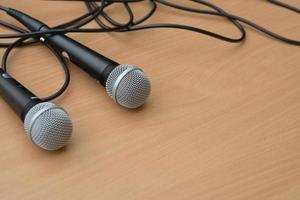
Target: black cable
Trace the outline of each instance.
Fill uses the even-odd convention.
[[[99,29],[86,29],[78,28],[84,25],[95,19],[100,15],[103,15],[103,10],[114,3],[118,3],[141,2],[142,0],[101,0],[101,6],[87,14],[86,13],[86,18],[82,17],[80,21],[76,20],[67,25],[76,25],[75,28],[68,28],[56,29],[49,31],[45,32],[41,32],[18,34],[8,34],[0,35],[0,39],[7,38],[15,38],[31,36],[40,36],[47,33],[56,34],[62,34],[70,32],[76,33],[103,32],[120,32],[135,31],[144,29],[163,28],[169,28],[182,29],[196,32],[208,35],[212,37],[230,42],[239,42],[245,39],[245,35],[242,35],[241,38],[236,39],[230,38],[205,30],[194,27],[184,25],[172,24],[151,24],[139,26],[135,25],[124,27],[116,27],[110,28],[106,27],[102,27]],[[155,4],[159,2],[159,4],[185,11],[193,12],[203,14],[213,15],[227,18],[231,21],[235,21],[235,26],[238,20],[274,38],[290,44],[296,45],[300,45],[300,41],[295,40],[284,37],[278,34],[272,32],[250,21],[240,17],[223,12],[217,12],[206,10],[201,10],[182,6],[163,0],[149,0]],[[210,5],[211,8],[218,8],[218,10],[223,10],[210,3],[204,1],[196,0],[190,0],[192,1],[206,6]],[[95,8],[95,0],[90,0],[86,2]],[[238,27],[242,33],[242,27]],[[59,27],[65,27],[64,25]],[[81,21],[84,20],[84,22]]]
[[[288,9],[297,13],[300,13],[300,8],[298,8],[294,6],[288,4],[277,0],[266,0],[269,2],[278,6]]]
[[[109,27],[105,25],[99,17],[98,14],[95,18],[96,23],[100,26],[99,27],[105,30],[109,29]],[[95,10],[96,11],[98,9],[98,5],[96,5],[92,6],[89,2],[85,2],[85,4],[88,10],[91,12]],[[97,6],[97,8],[93,9],[93,7],[94,7]]]
[[[87,13],[88,17],[84,18],[80,21],[74,21],[74,22],[73,26],[67,27],[65,28],[79,28],[89,23],[95,19],[96,17],[102,13],[104,9],[107,5],[111,5],[113,3],[107,3],[106,1],[102,1],[100,6],[96,9],[94,10],[89,13]]]
[[[203,14],[213,15],[226,17],[229,19],[242,22],[268,35],[269,36],[287,43],[295,45],[300,45],[300,41],[291,39],[285,37],[270,31],[263,27],[246,19],[233,15],[226,13],[221,9],[214,5],[208,2],[199,0],[191,0],[191,1],[210,7],[219,12],[215,12],[185,7],[180,5],[163,0],[156,0],[154,1],[163,5],[181,10],[186,11]],[[223,37],[220,37],[217,35],[208,31],[202,30],[198,30],[194,27],[189,27],[184,25],[168,24],[155,24],[151,25],[147,25],[139,27],[129,27],[125,30],[120,30],[123,32],[129,31],[133,31],[145,29],[158,28],[175,28],[182,29],[199,32],[200,33],[206,34],[213,37],[231,42],[237,42],[241,41],[245,38],[243,36],[241,40],[234,40]],[[300,10],[297,8],[289,5],[275,0],[266,0],[272,3],[298,12]],[[95,0],[86,1],[87,4],[95,4]]]
[[[241,22],[275,39],[294,45],[300,45],[300,41],[291,39],[275,33],[251,21],[235,15],[230,14],[221,8],[209,2],[201,0],[189,0],[191,1],[209,8],[209,10],[198,9],[181,5],[164,0],[147,0],[150,5],[150,9],[143,16],[136,20],[135,14],[130,5],[131,3],[135,3],[144,1],[146,0],[100,0],[98,4],[96,0],[86,0],[84,2],[89,12],[69,21],[54,27],[48,31],[31,32],[27,30],[4,21],[0,19],[0,25],[1,25],[18,33],[16,34],[1,34],[0,39],[5,39],[18,38],[14,43],[0,43],[0,47],[7,47],[2,62],[2,67],[6,70],[7,59],[10,53],[14,48],[34,44],[39,42],[36,38],[42,37],[48,34],[82,33],[121,32],[137,31],[146,29],[167,28],[187,30],[207,35],[228,42],[241,42],[245,40],[246,36],[246,32]],[[230,38],[210,31],[195,27],[182,24],[172,24],[168,23],[154,24],[143,24],[157,12],[158,5],[169,7],[181,11],[195,13],[203,15],[208,15],[221,17],[230,21],[239,31],[241,35],[237,38]],[[62,66],[65,73],[65,81],[60,90],[46,98],[43,98],[44,101],[49,101],[54,99],[61,95],[67,88],[70,81],[70,74],[65,61],[62,55],[46,44],[46,45],[57,58]],[[115,20],[104,11],[106,9],[116,3],[124,4],[123,5],[128,15],[128,21],[124,23]],[[275,5],[300,13],[298,8],[276,0],[265,0]],[[99,28],[81,28],[94,20],[98,24]],[[6,12],[10,9],[0,5],[0,10]],[[101,18],[110,24],[110,26],[106,25],[100,18]]]
[[[45,42],[46,47],[54,54],[60,63],[64,71],[65,76],[65,80],[63,85],[62,86],[58,91],[53,94],[49,96],[44,98],[39,98],[43,101],[50,101],[55,99],[64,93],[68,87],[68,86],[70,82],[70,73],[65,60],[63,56],[52,48],[49,44],[48,46]],[[17,40],[8,47],[5,52],[2,58],[2,68],[7,74],[7,61],[9,56],[13,49],[19,45],[21,45],[23,41],[27,40],[29,38],[24,37]]]
[[[244,31],[242,26],[237,26],[240,31],[242,35],[241,37],[236,39],[234,38],[230,38],[202,29],[190,26],[174,24],[149,24],[151,25],[135,26],[129,26],[125,28],[119,28],[99,29],[95,28],[87,29],[72,28],[68,29],[55,29],[48,31],[34,32],[18,34],[4,34],[0,35],[0,39],[6,38],[10,38],[31,37],[36,36],[36,37],[45,35],[46,34],[58,34],[71,33],[69,32],[76,33],[85,33],[106,32],[120,32],[135,31],[144,29],[165,28],[171,28],[187,30],[192,31],[199,33],[205,34],[218,39],[230,42],[238,42],[242,41],[245,37],[245,31]],[[104,7],[100,7],[100,9],[96,11],[98,12],[97,13],[105,8],[105,4]],[[222,13],[222,17],[227,14],[226,13]],[[102,2],[106,2],[107,0],[106,1],[102,1]],[[221,9],[219,8],[219,10],[223,10]],[[95,16],[92,17],[95,18]],[[123,2],[126,0],[122,1]]]
[[[241,17],[229,14],[224,15],[221,13],[216,13],[212,11],[207,11],[191,8],[183,6],[163,0],[155,0],[158,2],[162,4],[173,8],[190,12],[205,14],[212,15],[228,17],[232,19],[234,19],[244,23],[252,27],[257,30],[270,36],[271,37],[287,43],[289,44],[296,45],[300,45],[300,41],[287,38],[276,33],[272,32],[261,26],[248,20]],[[207,4],[207,2],[199,0],[191,0],[191,1],[202,4]]]

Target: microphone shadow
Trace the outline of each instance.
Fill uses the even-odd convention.
[[[37,150],[41,152],[42,154],[46,154],[50,156],[52,155],[55,156],[63,154],[67,154],[66,153],[71,151],[72,147],[72,142],[69,143],[69,144],[64,147],[61,148],[57,150],[53,150],[51,151],[39,148],[38,146],[37,149]]]
[[[141,106],[137,108],[128,108],[118,105],[117,106],[119,107],[118,110],[120,110],[122,112],[137,113],[139,113],[145,111],[148,107],[148,103],[146,103]],[[114,104],[115,107],[116,105],[116,103],[115,102],[111,102]]]

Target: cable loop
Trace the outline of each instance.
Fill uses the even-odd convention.
[[[243,25],[245,24],[269,36],[270,37],[289,44],[300,46],[300,41],[288,38],[273,32],[251,21],[227,12],[223,9],[209,2],[201,0],[188,0],[190,1],[208,8],[208,10],[202,9],[197,9],[193,7],[189,7],[179,4],[173,3],[167,0],[85,0],[84,3],[88,10],[88,12],[76,18],[54,27],[48,31],[31,32],[26,29],[22,28],[2,20],[0,20],[0,24],[6,28],[18,32],[15,34],[0,34],[0,39],[8,39],[17,38],[16,42],[10,43],[8,42],[0,43],[0,48],[7,48],[2,60],[2,66],[6,72],[7,59],[12,49],[19,47],[23,47],[41,42],[37,39],[49,34],[83,33],[123,32],[127,32],[150,29],[169,28],[191,31],[197,33],[202,34],[221,40],[234,43],[243,42],[246,38],[246,32]],[[203,29],[183,24],[163,23],[145,23],[158,12],[159,6],[163,6],[185,12],[195,13],[201,15],[217,16],[228,20],[240,32],[240,36],[237,38],[233,38],[229,37]],[[50,46],[44,43],[58,59],[65,73],[65,81],[62,87],[55,93],[43,99],[45,101],[53,100],[62,94],[68,87],[70,80],[70,73],[65,60],[61,53],[57,52]],[[124,23],[116,20],[107,13],[106,9],[115,4],[122,4],[128,16],[128,20]],[[142,17],[138,18],[131,5],[143,1],[149,3],[149,9]],[[278,0],[267,0],[265,1],[281,7],[295,12],[299,14],[300,13],[300,9],[294,6],[282,2]],[[92,21],[96,22],[99,28],[81,28]],[[6,12],[10,9],[0,5],[0,11]]]

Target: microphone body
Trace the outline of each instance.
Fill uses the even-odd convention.
[[[97,80],[106,88],[106,81],[110,74],[119,64],[104,56],[72,39],[64,35],[51,35],[53,36],[48,36],[44,38],[46,43],[50,44],[56,50],[61,53],[67,54],[67,56],[70,60],[72,62],[86,72],[91,76]],[[44,31],[51,30],[45,26],[40,30]]]
[[[129,108],[136,108],[142,106],[145,102],[149,95],[151,90],[151,86],[150,81],[146,75],[144,74],[142,70],[131,65],[124,64],[120,64],[106,57],[70,38],[64,35],[54,35],[48,34],[42,38],[42,41],[50,45],[59,52],[71,59],[69,60],[78,66],[94,78],[104,86],[109,96],[117,103],[122,106]],[[32,31],[45,31],[52,30],[46,24],[19,11],[10,8],[7,12],[9,15],[13,17],[25,26]]]
[[[28,136],[33,143],[43,149],[48,150],[56,150],[66,146],[72,134],[72,123],[67,113],[61,108],[51,103],[43,102],[21,84],[10,76],[0,68],[0,95],[15,112],[20,118],[24,123],[24,128]]]
[[[2,97],[6,102],[15,112],[20,118],[23,122],[26,115],[31,108],[36,105],[43,102],[39,99],[32,93],[9,75],[1,69],[0,70],[0,94]]]

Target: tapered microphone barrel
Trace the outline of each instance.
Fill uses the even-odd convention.
[[[45,42],[51,45],[52,47],[60,52],[65,53],[71,61],[101,83],[105,88],[106,84],[106,81],[108,77],[112,70],[118,66],[119,64],[104,56],[72,39],[64,35],[53,35],[51,36],[45,37]],[[44,27],[40,30],[50,30],[46,27]]]
[[[105,88],[106,84],[106,80],[113,69],[119,65],[119,64],[104,56],[91,49],[68,37],[64,35],[50,35],[44,38],[46,43],[50,45],[59,52],[67,54],[71,62],[72,62],[88,73],[90,75],[101,83]],[[7,13],[16,19],[24,25],[31,31],[47,31],[52,30],[47,25],[36,19],[20,11],[10,8]]]
[[[6,102],[15,112],[21,119],[23,121],[28,111],[34,106],[39,103],[41,103],[41,100],[39,99],[32,93],[21,84],[1,69],[0,70],[0,94],[2,97]]]

